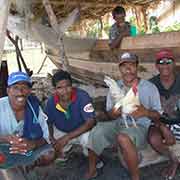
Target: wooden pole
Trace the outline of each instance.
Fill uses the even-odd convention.
[[[43,4],[45,8],[49,18],[50,22],[51,25],[55,32],[57,33],[58,37],[58,42],[60,49],[60,58],[62,62],[62,69],[68,71],[69,71],[69,63],[66,55],[64,46],[63,41],[63,33],[59,31],[59,26],[57,20],[57,19],[50,3],[49,0],[43,0]]]
[[[17,58],[18,56],[17,61],[19,61],[18,64],[19,67],[20,61],[21,60],[23,66],[27,74],[30,76],[33,74],[33,71],[30,71],[30,70],[27,66],[20,50],[19,46],[18,45],[18,41],[19,37],[17,36],[16,35],[16,39],[13,39],[11,36],[9,31],[7,30],[6,32],[7,36],[12,43],[14,44],[16,50]],[[20,64],[20,69],[18,70],[21,70],[21,66]]]
[[[8,68],[7,61],[3,60],[1,63],[0,70],[0,97],[3,97],[7,95],[7,91],[6,90],[7,86],[8,74]]]
[[[6,32],[7,23],[9,11],[10,4],[10,0],[0,0],[0,65],[1,63],[2,55],[3,53],[5,40]]]
[[[46,55],[38,71],[37,70],[37,74],[39,74],[43,67],[48,56]]]

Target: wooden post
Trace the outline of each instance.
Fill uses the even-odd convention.
[[[7,61],[3,60],[1,63],[0,70],[0,97],[3,97],[7,95],[6,89],[7,87],[8,73],[8,68]]]
[[[57,33],[58,37],[58,42],[60,49],[60,58],[62,62],[62,69],[68,71],[69,71],[69,63],[66,55],[64,46],[63,41],[63,33],[59,31],[59,26],[57,20],[57,19],[54,13],[51,5],[49,1],[50,0],[43,0],[43,4],[45,8],[49,18],[50,22],[51,25],[55,32]]]
[[[1,6],[0,11],[0,63],[1,65],[1,61],[3,52],[5,39],[6,29],[8,17],[9,10],[10,4],[10,0],[0,0],[0,8]]]
[[[19,67],[20,72],[22,70],[21,67],[21,63],[22,61],[22,64],[27,74],[30,76],[33,74],[33,70],[32,72],[27,66],[21,52],[19,47],[18,44],[19,37],[17,35],[15,39],[12,38],[9,31],[7,30],[6,32],[7,36],[9,39],[13,44],[15,46],[17,58],[17,62]],[[21,62],[20,61],[21,59]]]

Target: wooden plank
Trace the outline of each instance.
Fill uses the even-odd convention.
[[[154,63],[155,61],[155,55],[161,48],[151,48],[137,49],[133,48],[135,49],[128,49],[120,50],[120,49],[115,51],[107,50],[108,51],[102,50],[95,50],[91,51],[90,57],[90,61],[97,62],[101,62],[105,63],[112,62],[118,62],[117,57],[123,53],[124,52],[133,52],[138,55],[140,62],[147,63]],[[180,44],[179,47],[170,47],[167,49],[172,50],[172,51],[177,62],[180,62]],[[74,60],[76,55],[73,56]],[[88,58],[84,58],[85,61]]]
[[[141,68],[139,75],[144,78],[147,79],[153,76],[156,72],[154,64],[155,64],[155,54],[163,47],[167,47],[172,50],[178,66],[177,68],[178,72],[180,70],[179,66],[180,62],[180,32],[173,32],[169,33],[161,33],[157,35],[153,35],[141,36],[134,38],[138,41],[131,45],[132,42],[128,42],[130,47],[126,49],[118,49],[113,51],[108,48],[110,47],[106,48],[103,46],[108,44],[107,40],[100,40],[96,41],[96,45],[95,46],[94,41],[87,39],[69,39],[64,43],[69,42],[65,45],[66,51],[71,68],[71,72],[75,78],[84,82],[87,83],[103,85],[103,80],[102,76],[107,75],[111,76],[115,79],[119,79],[121,78],[119,73],[118,62],[117,56],[121,55],[123,52],[130,51],[135,53],[139,56]],[[52,48],[48,53],[48,55],[53,62],[60,68],[60,64],[58,61],[58,51]],[[155,44],[151,39],[156,39]],[[154,48],[150,47],[154,44]],[[133,39],[132,36],[128,38]],[[151,41],[147,39],[150,37]],[[160,47],[157,48],[158,43]],[[102,45],[101,42],[105,42]],[[98,42],[100,46],[97,46]],[[74,49],[69,47],[75,47]],[[84,46],[86,48],[81,48]],[[149,42],[151,43],[149,46]],[[137,47],[133,45],[137,45]],[[166,42],[169,41],[169,43]]]
[[[163,156],[162,156],[157,153],[149,146],[149,147],[141,151],[140,152],[141,156],[140,154],[141,161],[139,165],[139,167],[144,167],[148,165],[155,164],[162,162],[167,160],[167,158],[166,158]],[[180,160],[180,143],[178,140],[176,144],[176,145],[170,147],[172,151],[176,154],[176,155]]]
[[[97,3],[96,1],[92,2],[93,1],[89,2],[86,2],[88,1],[83,2],[75,0],[71,1],[73,0],[68,1],[70,2],[64,1],[54,0],[49,2],[53,5],[60,6],[64,6],[73,7],[78,5],[78,4],[84,8],[84,6],[88,8],[95,8],[93,7],[100,8],[104,8],[102,7],[106,8],[108,7],[112,8],[118,5],[120,3],[111,2],[113,3]],[[40,6],[42,3],[41,1],[33,0],[33,4],[36,4]]]
[[[142,49],[148,49],[153,48],[151,49],[160,48],[165,48],[180,47],[180,32],[162,32],[164,33],[150,34],[145,35],[141,35],[134,37],[127,37],[123,38],[121,45],[119,49],[122,50]],[[96,41],[96,46],[95,44],[94,50],[99,50],[97,51],[104,50],[110,50],[107,40],[100,40]]]
[[[10,4],[10,0],[0,0],[0,5],[1,9],[0,12],[0,16],[1,20],[0,21],[0,63],[1,65],[1,61],[3,53],[4,46],[6,33],[7,23],[8,19],[8,15]]]

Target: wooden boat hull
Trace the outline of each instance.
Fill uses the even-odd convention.
[[[103,84],[103,78],[105,74],[110,76],[116,79],[120,77],[117,56],[125,52],[130,51],[136,53],[139,57],[141,63],[140,70],[140,76],[144,78],[149,78],[157,73],[154,64],[155,55],[159,50],[164,48],[172,50],[177,63],[179,69],[180,53],[180,32],[171,32],[169,33],[163,33],[155,34],[133,37],[127,37],[123,39],[122,43],[120,48],[115,50],[111,50],[108,45],[108,40],[79,39],[71,39],[65,38],[64,42],[66,54],[70,65],[70,71],[75,79],[81,80],[82,82],[94,84]],[[59,50],[50,48],[47,47],[47,54],[55,65],[59,68],[61,67],[61,62],[59,56]]]

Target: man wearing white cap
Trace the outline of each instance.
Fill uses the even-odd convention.
[[[107,95],[106,107],[106,111],[103,116],[104,120],[109,122],[102,122],[98,123],[96,127],[92,130],[91,134],[91,148],[94,152],[94,161],[90,166],[90,173],[92,176],[97,173],[95,165],[98,156],[102,153],[104,149],[110,145],[117,143],[120,150],[119,153],[129,171],[132,180],[140,180],[138,165],[139,161],[138,154],[138,150],[144,147],[147,143],[147,136],[148,130],[151,120],[158,125],[161,111],[161,107],[159,93],[156,87],[151,83],[138,77],[138,58],[135,54],[128,52],[122,54],[119,58],[119,69],[121,74],[122,80],[117,81],[118,86],[126,92],[132,87],[136,84],[136,93],[138,93],[140,105],[136,106],[136,110],[131,113],[127,114],[128,117],[127,122],[127,126],[125,126],[122,116],[122,111],[121,107],[118,109],[115,108],[115,103],[111,93]],[[135,127],[133,123],[131,118],[134,118],[137,126]]]
[[[42,146],[47,144],[48,139],[49,135],[47,123],[46,124],[47,116],[43,112],[40,106],[37,98],[31,95],[31,91],[32,83],[30,77],[26,73],[20,72],[14,72],[9,75],[7,84],[8,84],[7,92],[8,96],[0,98],[0,153],[1,157],[0,168],[2,169],[13,168],[17,166],[22,165],[30,164],[36,159],[38,154],[40,154]],[[4,179],[1,176],[0,179]]]

